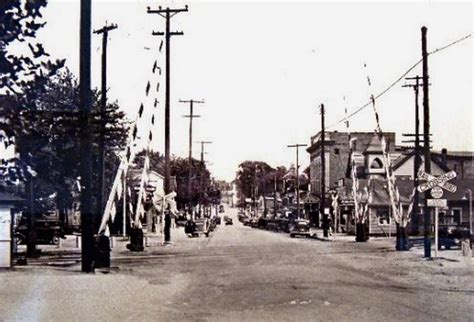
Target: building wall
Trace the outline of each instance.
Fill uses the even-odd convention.
[[[473,159],[457,159],[459,160],[453,159],[448,159],[446,162],[447,167],[455,171],[460,179],[474,179],[474,164]]]
[[[381,235],[385,236],[392,235],[396,234],[396,226],[395,221],[392,216],[391,210],[389,206],[385,206],[381,207],[369,207],[369,235]],[[379,215],[384,212],[387,213],[389,217],[388,221],[383,218],[379,217]]]
[[[347,132],[326,132],[326,143],[325,149],[326,157],[326,186],[328,190],[336,188],[338,180],[346,177],[346,173],[349,160],[349,155],[351,151],[349,144],[349,136]],[[320,194],[321,155],[320,140],[320,132],[311,138],[310,157],[310,174],[311,192],[317,195]],[[353,152],[358,153],[362,156],[372,141],[375,135],[373,132],[355,132],[351,134],[351,139],[357,139],[353,141]],[[389,152],[395,153],[395,133],[386,133],[385,136],[389,144]],[[367,159],[362,159],[360,165],[366,169],[369,165],[368,157],[374,158],[378,155],[371,154],[364,157]],[[368,171],[363,172],[368,174]]]

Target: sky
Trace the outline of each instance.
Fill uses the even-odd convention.
[[[178,100],[203,99],[206,103],[195,105],[194,111],[202,117],[194,120],[193,141],[208,140],[205,158],[212,173],[218,179],[233,180],[240,162],[247,160],[262,160],[273,166],[283,165],[287,167],[295,163],[295,151],[286,146],[295,143],[310,144],[310,137],[321,130],[319,104],[325,104],[328,130],[346,131],[344,123],[333,125],[344,116],[346,107],[349,113],[367,102],[371,94],[379,94],[421,58],[421,26],[427,26],[428,51],[434,50],[472,33],[472,3],[420,1],[412,2],[314,2],[186,1],[144,1],[92,0],[92,28],[99,29],[105,22],[118,24],[118,29],[110,32],[108,44],[108,74],[109,100],[116,100],[133,121],[142,102],[148,110],[154,97],[145,97],[145,88],[149,79],[154,85],[159,77],[151,73],[154,60],[164,67],[164,49],[159,51],[161,37],[151,35],[152,31],[164,31],[165,19],[155,14],[147,14],[147,6],[181,8],[187,3],[190,11],[178,14],[171,19],[171,30],[184,32],[184,36],[172,36],[171,41],[171,151],[174,155],[188,157],[188,119],[181,117],[189,112],[189,106]],[[472,93],[473,58],[472,37],[429,57],[430,90],[430,118],[434,150],[445,148],[449,151],[474,150],[473,120],[474,116]],[[66,58],[66,65],[75,75],[79,76],[79,0],[51,0],[42,14],[47,24],[37,35],[52,58]],[[414,133],[414,94],[412,89],[402,87],[402,80],[376,102],[382,130],[396,132],[398,144],[403,139],[401,133]],[[153,148],[163,153],[164,139],[164,79],[160,79],[160,88]],[[369,106],[350,119],[350,130],[373,132],[376,126],[373,108]],[[100,86],[101,36],[92,35],[92,86]],[[309,166],[309,154],[300,149],[300,166]],[[200,158],[200,145],[193,144],[193,157]],[[408,76],[422,75],[421,63]]]

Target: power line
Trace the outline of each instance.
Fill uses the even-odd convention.
[[[422,58],[414,64],[409,68],[399,77],[393,82],[384,90],[375,96],[374,99],[378,99],[381,97],[393,88],[402,80],[414,69],[422,62]],[[343,118],[332,124],[326,127],[325,129],[329,129],[334,127],[342,123],[347,121],[367,107],[371,105],[372,101],[370,99],[368,102],[361,106],[357,108],[352,112]],[[448,44],[438,48],[428,53],[428,55],[433,55],[459,43],[472,37],[472,33],[467,35],[452,42]]]

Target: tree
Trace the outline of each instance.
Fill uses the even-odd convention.
[[[0,3],[0,24],[0,94],[7,94],[12,95],[22,93],[32,82],[45,81],[49,75],[55,74],[57,70],[64,66],[64,60],[59,60],[52,62],[45,58],[49,56],[45,50],[42,44],[35,41],[36,32],[47,23],[42,21],[41,10],[47,5],[47,0],[2,0]]]
[[[177,203],[178,208],[183,208],[189,204],[196,205],[199,203],[208,204],[210,200],[210,174],[204,163],[192,158],[192,166],[193,172],[191,184],[191,195],[189,195],[188,188],[188,180],[189,162],[188,158],[172,157],[170,164],[171,176],[176,177],[176,191],[177,195],[175,199]],[[150,170],[155,171],[163,176],[164,172],[164,156],[158,152],[150,151],[149,154],[150,166]],[[146,151],[144,150],[138,153],[134,161],[134,168],[139,170],[143,168]]]
[[[244,161],[239,165],[239,169],[237,173],[236,183],[239,190],[242,196],[246,198],[250,198],[257,197],[263,194],[265,190],[264,186],[267,186],[268,181],[273,182],[271,175],[275,170],[270,166],[266,163],[262,161]]]
[[[6,103],[2,105],[1,112],[4,117],[0,122],[0,126],[8,131],[10,136],[14,137],[17,151],[20,155],[16,161],[24,180],[30,179],[28,168],[36,171],[35,188],[35,194],[38,201],[35,209],[41,212],[52,210],[49,200],[52,192],[56,193],[54,209],[58,209],[62,217],[73,202],[73,194],[79,175],[79,153],[80,149],[79,130],[80,126],[79,89],[77,79],[67,69],[48,77],[47,81],[32,82],[24,91],[22,95],[4,97]],[[120,111],[117,103],[112,103],[107,106],[105,120],[106,128],[105,134],[106,148],[106,185],[110,186],[118,163],[117,150],[122,149],[125,143],[127,128],[127,124],[124,113]],[[93,94],[94,110],[92,122],[92,132],[93,142],[97,142],[100,134],[99,92],[94,89]],[[94,143],[93,150],[96,170],[98,167],[98,145]],[[94,171],[94,182],[97,183],[99,171]]]

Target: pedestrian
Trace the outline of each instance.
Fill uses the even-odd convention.
[[[169,203],[165,211],[164,222],[164,233],[165,243],[170,242],[170,237],[171,219],[171,211]]]

